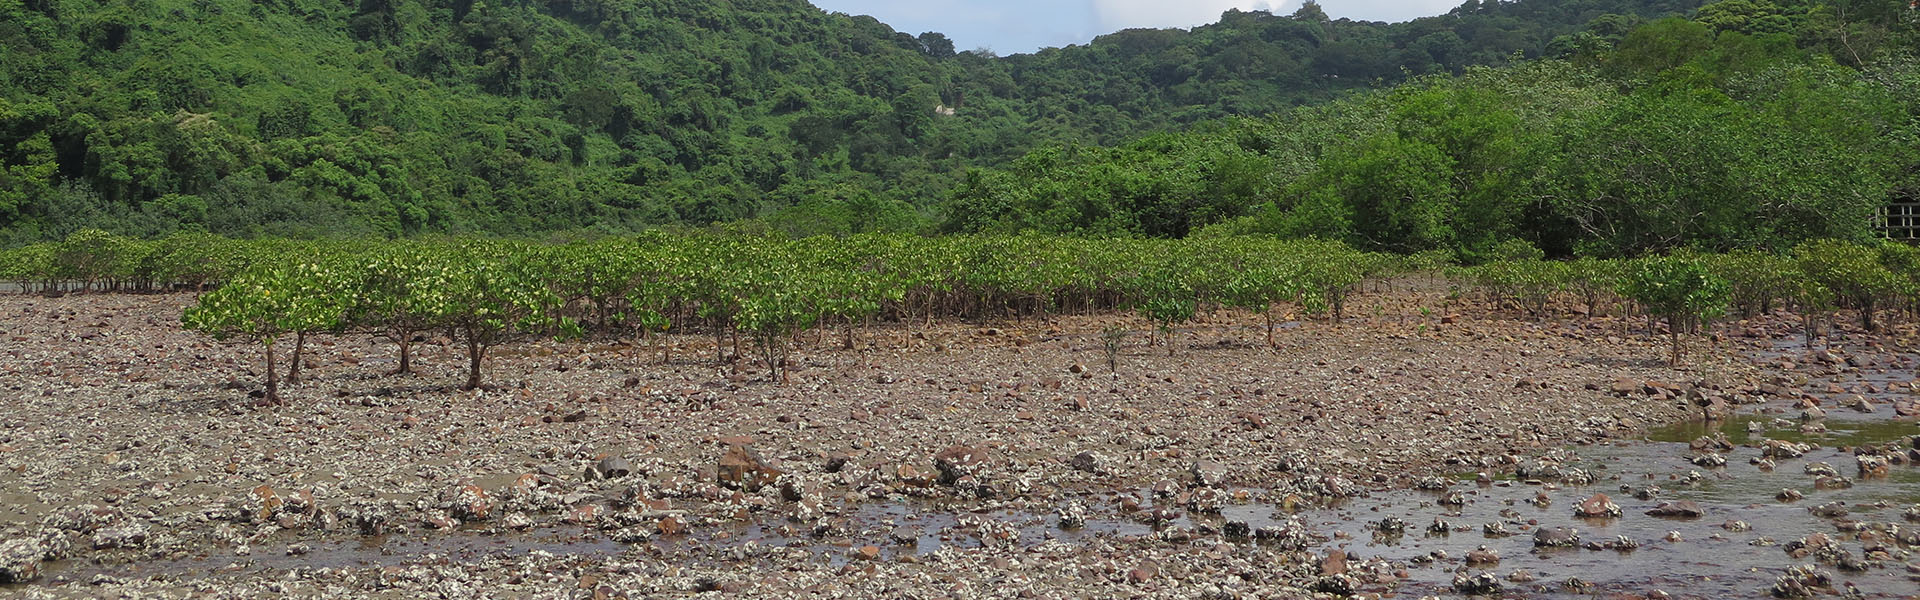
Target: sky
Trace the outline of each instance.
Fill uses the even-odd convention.
[[[989,49],[1000,55],[1032,52],[1040,48],[1088,43],[1096,36],[1128,28],[1190,27],[1215,22],[1226,9],[1267,10],[1277,14],[1292,14],[1303,0],[944,0],[810,0],[824,10],[875,17],[899,31],[915,34],[932,30],[946,34],[959,50]],[[1321,7],[1333,18],[1347,17],[1359,20],[1398,21],[1446,13],[1463,0],[1320,0]]]

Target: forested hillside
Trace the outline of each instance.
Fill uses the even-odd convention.
[[[1107,35],[1087,45],[1005,57],[959,51],[940,33],[907,34],[869,18],[826,13],[799,0],[575,0],[484,2],[465,0],[0,0],[0,245],[57,238],[85,226],[144,236],[186,229],[236,235],[401,235],[441,232],[523,233],[577,228],[628,231],[659,224],[702,224],[756,217],[799,232],[923,228],[948,219],[947,203],[969,169],[1002,167],[1033,149],[1063,143],[1108,145],[1233,115],[1263,115],[1420,75],[1454,73],[1519,57],[1568,56],[1610,46],[1646,18],[1685,12],[1701,3],[1684,0],[1471,1],[1447,15],[1398,24],[1330,20],[1313,4],[1292,15],[1235,12],[1196,30],[1133,30]],[[1246,212],[1231,209],[1199,214],[1202,222]],[[1147,234],[1178,234],[1184,228],[1132,227]]]
[[[1920,68],[1915,53],[1916,11],[1904,0],[1822,2],[1729,0],[1705,6],[1692,18],[1645,23],[1613,41],[1584,33],[1559,41],[1566,55],[1503,68],[1474,68],[1461,75],[1424,77],[1397,87],[1263,117],[1219,121],[1185,132],[1153,135],[1117,146],[1047,145],[1005,168],[970,172],[957,190],[948,231],[1012,231],[1176,237],[1194,234],[1260,233],[1337,239],[1367,249],[1407,252],[1443,250],[1469,260],[1489,256],[1513,239],[1529,242],[1553,255],[1631,256],[1686,247],[1783,249],[1813,238],[1867,238],[1875,211],[1892,201],[1920,197]]]

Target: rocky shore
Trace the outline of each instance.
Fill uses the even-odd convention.
[[[1549,482],[1560,512],[1593,509],[1596,518],[1622,518],[1619,500],[1575,487],[1614,485],[1560,450],[1642,437],[1649,428],[1709,416],[1725,419],[1743,405],[1798,402],[1801,411],[1911,411],[1911,359],[1864,336],[1857,348],[1792,355],[1761,354],[1757,344],[1789,337],[1790,316],[1725,323],[1677,369],[1664,364],[1664,340],[1646,340],[1639,319],[1522,320],[1430,292],[1398,291],[1359,296],[1347,322],[1287,321],[1270,350],[1255,317],[1220,313],[1176,334],[1172,351],[1130,336],[1109,368],[1100,332],[1116,324],[1142,327],[1118,315],[853,332],[853,350],[838,335],[802,338],[789,383],[769,383],[750,367],[717,366],[712,335],[668,336],[673,364],[651,342],[530,340],[504,347],[489,362],[490,388],[460,392],[461,348],[429,335],[420,341],[416,377],[392,377],[393,347],[364,334],[310,340],[301,382],[285,389],[290,408],[252,408],[262,369],[255,348],[214,343],[177,327],[187,295],[0,296],[0,387],[9,393],[0,430],[0,595],[24,597],[668,597],[710,593],[746,597],[1260,598],[1358,594],[1423,596],[1409,561],[1335,548],[1344,535],[1477,529],[1480,523],[1379,522],[1329,529],[1307,517],[1374,495],[1423,494],[1432,514],[1480,479]],[[1464,567],[1499,564],[1498,548],[1438,559],[1462,568],[1439,594],[1528,590],[1514,575]],[[1546,547],[1594,542],[1516,521],[1511,532]],[[1687,460],[1748,459],[1711,439]],[[1863,458],[1847,476],[1910,468]],[[1853,370],[1893,374],[1849,385],[1831,377]]]

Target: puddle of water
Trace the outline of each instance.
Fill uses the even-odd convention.
[[[143,561],[117,565],[62,561],[43,564],[45,574],[83,583],[100,574],[129,580],[163,574],[176,577],[271,573],[295,569],[387,567],[447,560],[461,562],[496,556],[515,556],[537,551],[569,556],[614,556],[628,548],[577,527],[554,527],[513,534],[487,535],[475,530],[418,537],[379,536],[333,541],[304,541],[287,539],[252,547],[250,555],[236,556],[231,548],[220,548],[206,555],[173,560]],[[286,553],[289,544],[303,543],[308,549],[298,554]],[[36,584],[57,583],[43,579]]]
[[[1653,442],[1686,443],[1698,438],[1722,433],[1736,446],[1756,445],[1768,439],[1774,439],[1827,446],[1854,446],[1897,440],[1905,436],[1920,435],[1920,425],[1915,422],[1874,419],[1869,415],[1854,413],[1866,418],[1832,414],[1846,410],[1839,409],[1829,413],[1829,418],[1818,421],[1827,429],[1823,432],[1803,433],[1799,430],[1798,410],[1782,414],[1741,414],[1719,422],[1688,422],[1649,431],[1647,438]],[[1792,424],[1779,427],[1774,426],[1775,419],[1785,419]],[[1749,432],[1750,423],[1760,423],[1760,433]]]

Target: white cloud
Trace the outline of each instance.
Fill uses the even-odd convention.
[[[1108,29],[1118,29],[1140,27],[1192,27],[1217,21],[1222,13],[1230,9],[1251,10],[1273,10],[1280,13],[1276,3],[1266,0],[1093,0],[1092,5],[1099,24]],[[1279,4],[1296,4],[1298,0],[1291,0]]]
[[[1291,14],[1301,6],[1304,0],[1092,0],[1091,4],[1099,24],[1108,29],[1143,27],[1191,27],[1216,22],[1221,14],[1229,9],[1264,10],[1280,15]],[[1442,14],[1459,5],[1462,0],[1320,0],[1321,7],[1331,16],[1373,21],[1404,21],[1419,17]]]
[[[1321,0],[1322,7],[1333,17],[1346,17],[1359,20],[1396,22],[1409,20],[1419,17],[1443,14],[1462,4],[1464,0]],[[1297,1],[1289,3],[1297,6]]]

